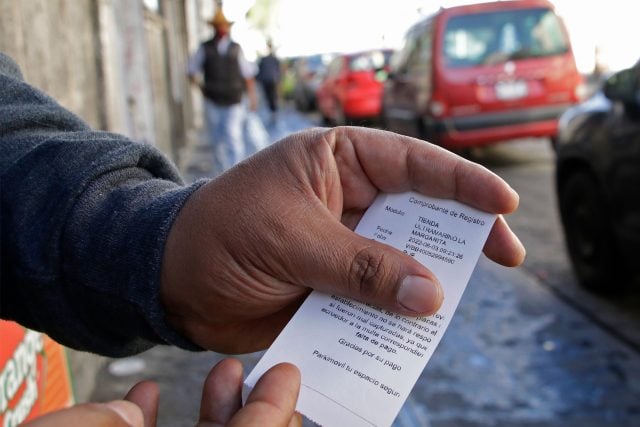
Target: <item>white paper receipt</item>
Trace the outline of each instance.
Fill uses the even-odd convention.
[[[479,257],[481,251],[495,220],[495,215],[479,211],[456,201],[432,198],[411,192],[398,194],[381,194],[367,211],[356,229],[357,233],[400,249],[425,265],[436,275],[444,288],[445,298],[441,309],[433,316],[416,318],[402,316],[342,297],[314,292],[309,296],[245,381],[245,395],[269,368],[280,362],[290,362],[301,370],[303,381],[296,410],[322,426],[390,426],[446,330]]]

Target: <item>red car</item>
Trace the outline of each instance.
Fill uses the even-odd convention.
[[[387,64],[392,52],[388,50],[373,50],[364,52],[340,55],[333,59],[316,93],[317,106],[325,123],[332,123],[338,125],[363,122],[369,120],[378,121],[381,110],[383,83],[387,75]]]
[[[568,108],[580,101],[584,91],[583,80],[577,69],[566,29],[550,3],[544,0],[517,0],[468,5],[443,9],[415,25],[407,33],[404,46],[391,60],[391,75],[385,84],[383,121],[387,129],[435,142],[452,149],[483,145],[520,137],[553,137],[557,131],[558,117]]]

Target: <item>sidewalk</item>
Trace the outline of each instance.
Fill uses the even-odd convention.
[[[203,178],[214,178],[219,173],[214,168],[213,146],[207,140],[206,130],[202,129],[192,133],[188,138],[188,143],[180,155],[178,166],[181,173],[186,182],[190,183]],[[260,117],[265,130],[269,137],[269,144],[273,143],[283,138],[292,133],[311,127],[318,126],[318,121],[298,113],[291,105],[283,104],[278,114],[278,119],[276,123],[271,125],[269,123],[269,112],[263,105],[256,114]]]

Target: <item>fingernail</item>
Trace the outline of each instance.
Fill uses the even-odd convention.
[[[400,287],[397,297],[398,303],[406,309],[418,313],[432,313],[439,307],[443,299],[443,294],[441,286],[439,284],[421,276],[406,276]]]
[[[105,403],[105,407],[106,406],[115,412],[130,426],[134,427],[142,425],[141,414],[140,410],[133,403],[124,401],[112,401]]]
[[[515,205],[513,209],[516,209],[519,204],[520,198],[519,194],[514,188],[510,187],[508,188],[511,190],[512,196],[515,200]]]
[[[523,263],[527,253],[526,249],[524,245],[520,240],[517,235],[513,234],[514,235],[516,242],[519,247],[516,249],[520,251],[521,256],[517,263],[517,265],[519,265]]]

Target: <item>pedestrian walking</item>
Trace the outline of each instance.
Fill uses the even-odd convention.
[[[244,95],[248,96],[249,109],[253,111],[257,110],[257,99],[255,91],[255,66],[246,59],[240,45],[231,39],[230,30],[233,23],[227,20],[219,3],[213,18],[208,22],[215,31],[213,38],[202,43],[189,60],[188,73],[191,82],[199,86],[204,96],[204,112],[208,138],[214,149],[214,170],[217,175],[246,158],[246,148],[243,136],[243,126],[246,115],[246,107],[243,103]]]
[[[275,54],[272,42],[268,41],[267,45],[269,53],[260,59],[258,67],[258,72],[257,79],[263,89],[266,100],[267,100],[269,109],[271,113],[270,122],[271,126],[275,124],[277,120],[279,90],[279,86],[281,75],[280,61]]]

